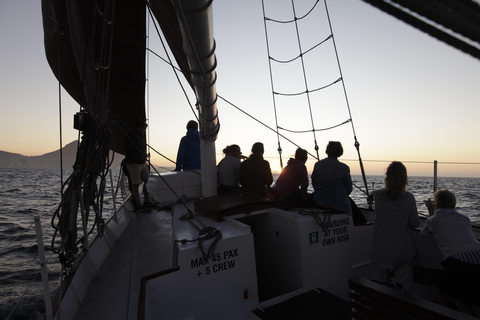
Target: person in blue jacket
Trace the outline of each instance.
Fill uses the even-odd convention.
[[[198,124],[195,120],[190,120],[186,126],[187,132],[185,136],[181,139],[177,155],[176,166],[175,171],[185,171],[190,170],[201,169],[200,150],[200,140],[198,128]]]

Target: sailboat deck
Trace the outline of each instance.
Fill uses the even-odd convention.
[[[112,319],[136,319],[141,278],[150,274],[164,270],[171,267],[172,259],[172,219],[170,210],[157,211],[153,210],[147,213],[137,213],[119,240],[114,245],[109,255],[102,266],[98,276],[93,281],[88,291],[85,299],[75,319],[86,319],[90,320],[99,319],[105,320]]]
[[[120,238],[114,245],[88,290],[85,298],[77,314],[75,319],[137,319],[140,291],[141,279],[146,276],[166,270],[172,267],[173,255],[173,227],[172,216],[174,216],[170,210],[153,211],[146,213],[137,213],[127,227]],[[349,312],[348,302],[332,295],[327,295],[323,292],[312,291],[279,305],[266,308],[262,311],[258,310],[252,313],[253,318],[271,319],[279,314],[295,315],[294,318],[301,315],[303,319],[312,319],[317,317],[320,309],[325,316],[329,312],[336,315],[334,319],[347,319]]]

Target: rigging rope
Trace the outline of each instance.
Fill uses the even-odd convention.
[[[299,49],[303,75],[305,88],[306,90],[306,94],[310,116],[312,130],[314,141],[317,158],[316,156],[317,161],[320,159],[318,151],[318,146],[316,137],[315,130],[314,131],[315,126],[313,118],[312,108],[310,96],[309,88],[306,76],[305,64],[303,56],[304,54],[302,50],[302,46],[301,44],[299,31],[298,22],[296,15],[294,0],[291,0],[292,7],[295,18],[294,25],[295,23],[295,28],[297,36],[298,49]],[[309,14],[313,11],[311,11],[307,14]]]
[[[264,1],[262,0],[264,18],[265,38],[266,36],[267,50],[270,73],[272,92],[274,103],[274,109],[276,126],[278,131],[279,127],[278,123],[277,108],[274,96],[279,94],[274,88],[273,76],[271,62],[272,61],[279,63],[290,63],[300,58],[302,68],[303,82],[305,89],[302,93],[292,95],[304,94],[306,95],[312,130],[311,131],[313,135],[316,154],[315,158],[319,160],[318,146],[314,127],[313,114],[311,105],[310,92],[306,76],[305,62],[304,61],[303,56],[308,52],[319,46],[330,38],[330,36],[318,44],[304,52],[303,53],[298,26],[298,20],[304,19],[312,13],[318,2],[318,0],[308,12],[303,17],[297,17],[295,7],[294,1],[292,0],[292,10],[294,18],[293,20],[283,21],[271,19],[266,16]],[[286,24],[294,23],[299,53],[299,55],[294,58],[287,60],[279,60],[272,57],[270,53],[269,44],[267,21]],[[281,149],[280,142],[280,138],[277,133],[277,139],[279,146],[279,152]],[[283,168],[282,161],[280,158],[282,170]],[[281,94],[284,95],[290,95],[292,94]],[[320,90],[319,88],[314,91]]]
[[[62,76],[61,74],[60,59],[61,55],[60,54],[60,28],[58,22],[56,24],[56,28],[57,28],[59,32],[57,32],[57,53],[58,57],[57,61],[58,83],[58,87],[59,109],[59,126],[60,160],[60,188],[63,184],[63,144],[62,137],[63,139],[62,126],[62,109],[61,82],[60,80]]]
[[[324,233],[328,230],[331,218],[331,210],[317,209],[313,208],[309,209],[303,208],[298,208],[298,213],[302,215],[308,215],[313,217]],[[321,219],[319,215],[323,215],[323,220]]]
[[[272,92],[276,95],[291,96],[297,96],[299,95],[312,93],[320,90],[325,89],[341,81],[342,79],[340,78],[336,80],[327,85],[315,89],[309,90],[307,89],[301,92],[295,93],[286,93]]]
[[[355,142],[354,144],[358,155],[360,168],[361,170],[364,183],[365,191],[367,195],[369,194],[365,171],[360,153],[360,145],[357,138],[353,121],[351,113],[350,106],[346,90],[345,83],[341,66],[336,45],[335,39],[333,35],[333,30],[332,26],[329,12],[327,4],[327,0],[324,0],[324,3],[327,16],[328,22],[332,37],[333,47],[334,45],[335,54],[337,61],[338,68],[342,81],[342,85],[346,103],[348,108],[349,118],[351,121],[351,126],[354,137]],[[373,205],[373,198],[368,197],[368,204],[371,209]]]
[[[267,53],[269,58],[268,60],[269,64],[269,71],[272,94],[274,113],[277,136],[278,151],[280,160],[280,166],[283,171],[283,169],[282,150],[280,141],[280,137],[278,133],[278,123],[277,108],[276,104],[275,95],[273,94],[274,90],[273,76],[270,55],[270,48],[268,39],[267,24],[267,23],[264,0],[262,0],[262,6],[264,18],[264,26],[266,42]]]
[[[297,16],[297,12],[295,4],[295,0],[291,0],[293,19],[289,20],[277,20],[267,17],[266,13],[264,0],[262,0],[262,4],[264,19],[264,25],[267,51],[269,64],[270,80],[272,91],[275,120],[279,154],[280,154],[280,162],[283,170],[281,155],[280,136],[278,131],[282,130],[294,133],[301,133],[312,132],[316,154],[315,158],[319,161],[319,149],[317,141],[316,132],[332,129],[347,123],[351,123],[354,139],[354,145],[357,151],[358,157],[366,192],[368,195],[368,187],[364,168],[359,149],[360,145],[357,139],[354,126],[342,71],[334,36],[330,17],[326,0],[324,0],[325,10],[329,28],[329,35],[323,40],[307,49],[309,50],[303,51],[300,35],[299,21],[306,18],[315,11],[320,0],[316,1],[306,14],[301,17]],[[315,129],[312,104],[310,94],[327,88],[341,81],[349,118],[340,124],[324,129]],[[306,64],[304,60],[304,56],[309,53],[318,48],[323,44],[330,40],[331,39],[336,59],[339,75],[338,79],[325,86],[314,89],[310,89],[306,74]],[[300,131],[287,129],[280,126],[278,120],[276,96],[301,96],[306,96],[311,125],[311,130]],[[271,54],[268,32],[267,22],[282,24],[294,24],[297,44],[299,54],[293,58],[282,60],[274,58]],[[296,93],[283,93],[275,90],[272,68],[272,62],[283,64],[291,63],[299,59],[300,61],[302,70],[304,90]],[[370,208],[373,204],[369,201]]]
[[[191,110],[194,115],[195,119],[199,122],[198,116],[194,109],[186,91],[178,75],[177,70],[182,73],[182,71],[175,67],[170,56],[166,47],[155,19],[154,20],[150,2],[151,1],[146,1],[147,9],[148,7],[149,14],[152,18],[152,21],[155,27],[158,37],[160,40],[165,53],[167,56],[168,60],[168,64],[171,66],[174,73],[176,77],[177,81],[181,87],[185,97]],[[166,61],[162,58],[157,54],[149,49],[146,50],[150,52],[151,52],[158,57]]]

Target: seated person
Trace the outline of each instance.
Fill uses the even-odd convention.
[[[436,239],[439,248],[443,255],[442,264],[444,268],[442,276],[438,285],[438,303],[445,306],[450,307],[452,302],[460,311],[475,316],[477,315],[469,304],[480,305],[480,292],[478,289],[480,286],[480,243],[476,238],[472,230],[470,219],[466,216],[461,214],[455,209],[456,205],[456,199],[454,194],[445,189],[436,191],[434,195],[434,203],[429,199],[425,201],[430,216],[426,221],[425,225],[420,234],[422,235],[431,231]]]
[[[239,178],[242,188],[242,192],[264,196],[266,195],[273,181],[273,176],[270,167],[269,162],[263,159],[264,147],[262,143],[258,142],[252,146],[252,153],[246,160],[241,163],[239,173]]]
[[[308,194],[307,190],[309,183],[307,169],[305,165],[308,157],[307,151],[301,148],[297,148],[295,155],[295,158],[289,158],[287,165],[282,171],[275,185],[275,200],[280,203],[283,209],[287,210],[296,207],[300,207],[307,198]]]
[[[219,163],[217,167],[217,176],[219,184],[218,191],[219,194],[231,192],[235,192],[239,191],[240,186],[239,181],[239,172],[241,163],[241,159],[243,158],[241,150],[239,146],[235,144],[227,146],[222,150],[225,156]]]
[[[353,215],[354,224],[366,223],[366,220],[361,212],[349,196],[353,189],[349,166],[337,160],[343,153],[343,148],[340,142],[336,141],[330,141],[327,146],[325,151],[328,157],[319,161],[315,164],[313,172],[311,177],[314,190],[312,199],[314,204],[319,207],[331,209],[332,211],[341,212]]]
[[[185,136],[181,139],[177,155],[176,166],[175,171],[185,171],[190,170],[201,169],[200,150],[200,137],[198,129],[198,122],[192,120],[187,123],[187,132]]]

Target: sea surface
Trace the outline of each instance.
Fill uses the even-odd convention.
[[[43,319],[44,313],[44,300],[34,221],[34,216],[40,216],[46,253],[47,265],[49,272],[50,289],[53,293],[59,284],[61,273],[58,257],[51,252],[50,248],[53,232],[50,221],[60,199],[61,182],[59,170],[11,169],[0,169],[0,319]],[[457,209],[462,213],[470,217],[472,222],[480,224],[480,178],[438,178],[438,188],[447,188],[455,193],[457,198]],[[417,201],[417,206],[420,214],[428,214],[422,200],[433,197],[433,177],[409,177],[409,186],[407,190],[413,193]],[[366,196],[364,192],[365,186],[361,176],[351,176],[355,186],[352,197],[360,207],[367,207]],[[367,176],[367,185],[370,192],[383,187],[383,176]],[[112,212],[110,184],[108,180],[105,192],[106,202],[103,215],[106,219]],[[112,174],[115,186],[118,175],[118,170]],[[68,176],[68,172],[64,172],[64,181]]]

